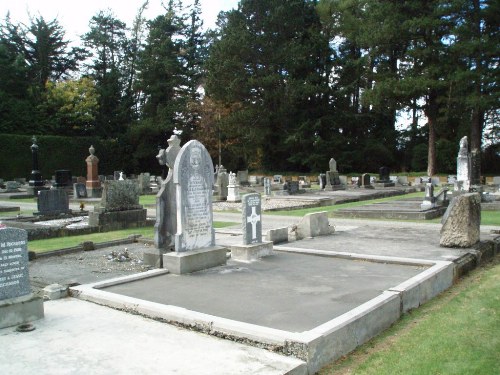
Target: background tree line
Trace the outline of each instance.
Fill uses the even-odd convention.
[[[149,21],[142,16],[148,0],[141,6],[132,25],[127,25],[108,12],[99,12],[89,22],[89,29],[75,47],[70,44],[57,20],[32,19],[30,25],[15,24],[7,14],[0,27],[0,133],[94,137],[115,142],[130,153],[127,173],[159,169],[155,157],[158,145],[164,147],[174,128],[183,130],[183,141],[196,138],[203,142],[216,161],[220,145],[223,164],[230,169],[247,168],[274,171],[318,172],[326,168],[331,157],[335,157],[342,173],[376,171],[385,164],[396,170],[426,170],[429,174],[454,172],[459,138],[467,134],[472,149],[482,150],[482,172],[497,172],[500,159],[498,86],[500,2],[488,0],[241,0],[237,9],[220,13],[215,30],[204,31],[198,0],[187,8],[180,0],[170,0],[164,7],[164,13]]]

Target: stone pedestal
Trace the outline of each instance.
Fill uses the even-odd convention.
[[[44,315],[43,301],[40,297],[36,297],[31,294],[30,295],[0,301],[0,329],[27,323],[37,320],[42,319]]]
[[[227,199],[225,199],[229,202],[241,202],[241,197],[239,191],[239,186],[230,184],[229,186],[228,184],[228,192]]]
[[[215,246],[183,252],[172,252],[163,255],[163,267],[169,270],[169,272],[178,275],[190,273],[226,264],[227,260],[226,254],[227,250],[225,247]]]
[[[232,245],[228,247],[231,251],[231,258],[236,261],[249,262],[255,261],[263,257],[273,255],[273,241],[265,241],[256,244],[242,245]]]

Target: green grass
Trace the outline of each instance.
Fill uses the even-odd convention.
[[[367,375],[374,374],[405,374],[416,375],[439,374],[496,374],[500,367],[500,320],[498,315],[500,311],[500,266],[498,256],[494,263],[474,271],[470,275],[436,298],[418,309],[404,315],[402,319],[381,335],[362,346],[346,357],[323,368],[318,375],[345,374]]]
[[[149,227],[133,228],[101,233],[96,233],[83,235],[71,236],[41,240],[28,241],[28,250],[40,253],[77,246],[85,241],[91,241],[97,243],[121,239],[123,239],[132,234],[139,234],[145,238],[152,239],[154,238],[154,227],[150,226]],[[238,223],[230,222],[214,222],[214,228],[221,228],[234,225]]]
[[[139,204],[144,205],[155,205],[156,203],[156,195],[141,195],[139,198]]]

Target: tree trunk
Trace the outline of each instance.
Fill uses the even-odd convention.
[[[429,133],[428,148],[428,162],[427,173],[429,177],[431,177],[436,174],[437,170],[436,159],[436,134],[435,129],[437,118],[438,110],[437,95],[436,91],[431,89],[428,95],[426,104],[424,110],[427,120]]]

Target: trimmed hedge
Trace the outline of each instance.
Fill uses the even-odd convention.
[[[44,179],[50,179],[58,169],[69,169],[73,176],[86,176],[86,165],[85,160],[89,154],[88,148],[93,145],[95,149],[95,154],[99,159],[99,174],[111,174],[116,170],[122,170],[129,174],[135,172],[130,169],[132,156],[128,146],[123,142],[115,140],[101,140],[95,137],[37,136],[37,143],[39,147],[38,158],[39,168]],[[32,136],[9,134],[0,134],[0,149],[2,153],[0,160],[0,178],[7,180],[24,177],[28,179],[32,169],[32,155],[31,150]]]

